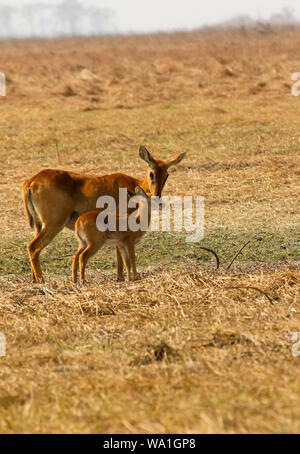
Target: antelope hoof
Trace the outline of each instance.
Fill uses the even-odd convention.
[[[40,278],[38,279],[33,279],[32,282],[34,284],[41,284],[45,283],[44,278]]]

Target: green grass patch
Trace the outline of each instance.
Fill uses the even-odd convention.
[[[157,266],[169,263],[180,267],[188,260],[196,260],[207,264],[211,262],[212,267],[215,263],[211,254],[201,250],[199,246],[211,248],[218,254],[222,263],[229,263],[233,257],[247,241],[252,240],[237,258],[236,263],[275,263],[280,262],[289,263],[298,261],[300,257],[300,239],[296,237],[296,232],[288,231],[277,233],[265,233],[260,236],[261,241],[254,241],[255,235],[250,232],[230,232],[223,230],[216,230],[206,235],[204,240],[198,243],[186,243],[186,235],[182,233],[166,232],[149,232],[137,246],[137,263],[139,267]],[[63,232],[41,253],[41,262],[43,271],[47,274],[54,274],[71,275],[71,269],[72,257],[77,248],[77,242],[72,232]],[[30,237],[20,237],[10,241],[5,241],[0,247],[3,252],[0,258],[0,275],[31,273],[26,246]],[[111,271],[116,268],[116,259],[114,247],[103,247],[89,262],[88,268],[96,270]]]

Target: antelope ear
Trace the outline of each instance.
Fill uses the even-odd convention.
[[[130,198],[134,196],[134,193],[130,191],[127,189],[128,196],[130,197]]]
[[[143,189],[139,186],[138,185],[135,189],[135,194],[139,196],[141,196],[147,198],[147,196]]]
[[[157,167],[157,164],[155,160],[150,153],[145,147],[141,145],[139,149],[139,154],[140,158],[147,162],[148,166],[153,169]]]
[[[179,163],[185,157],[186,153],[187,152],[183,152],[170,158],[166,161],[165,162],[166,167],[168,168]]]

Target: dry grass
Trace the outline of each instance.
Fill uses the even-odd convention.
[[[164,433],[225,432],[299,432],[299,371],[298,358],[293,358],[291,352],[291,332],[299,329],[296,282],[300,271],[293,270],[211,275],[189,265],[184,271],[173,268],[149,271],[141,282],[121,285],[95,273],[88,288],[76,288],[68,280],[54,279],[48,285],[33,287],[20,278],[1,278],[2,297],[1,302],[2,323],[8,335],[8,357],[2,360],[0,401],[2,409],[1,432],[90,432],[111,433],[160,432]],[[273,305],[262,295],[251,290],[226,289],[226,287],[251,285],[263,288],[275,299]]]
[[[299,126],[300,100],[291,96],[291,74],[300,70],[295,49],[300,43],[300,30],[290,28],[263,34],[258,30],[242,32],[213,32],[137,37],[0,43],[4,66],[0,68],[8,77],[8,97],[0,99],[1,169],[0,216],[0,330],[7,335],[7,356],[0,359],[0,432],[161,433],[200,433],[300,432],[299,358],[291,356],[291,332],[300,331],[299,284]],[[165,194],[204,195],[206,209],[204,246],[215,248],[222,258],[221,269],[216,273],[211,258],[173,233],[146,236],[139,248],[138,263],[144,279],[131,284],[116,283],[112,253],[100,254],[88,269],[89,285],[84,288],[73,286],[70,281],[70,257],[76,248],[72,233],[62,233],[41,257],[48,283],[36,286],[31,284],[26,249],[30,234],[22,208],[20,186],[25,178],[48,166],[102,173],[122,170],[129,174],[142,176],[146,166],[136,155],[139,143],[146,143],[157,156],[166,157],[175,152],[188,151],[187,157],[169,178]],[[249,244],[228,272],[225,267],[241,245],[258,233],[262,233],[263,241]]]
[[[68,106],[73,109],[135,108],[165,102],[181,101],[198,96],[226,99],[238,98],[268,93],[269,98],[290,92],[291,74],[299,70],[297,54],[293,51],[300,43],[299,29],[288,28],[286,29],[275,29],[264,35],[254,28],[243,33],[236,31],[223,31],[184,33],[138,37],[122,37],[70,39],[47,41],[29,41],[25,44],[18,41],[0,43],[2,59],[8,78],[10,96],[6,103],[30,106]]]

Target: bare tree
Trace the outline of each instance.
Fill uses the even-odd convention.
[[[97,7],[89,8],[85,7],[79,0],[65,0],[61,3],[57,5],[50,4],[50,0],[48,4],[36,3],[29,6],[15,7],[5,4],[0,4],[0,37],[12,37],[21,36],[25,37],[36,36],[48,37],[60,35],[66,35],[99,34],[107,32],[113,29],[110,22],[114,12],[107,9]]]
[[[0,37],[10,37],[13,32],[13,16],[15,9],[12,7],[8,5],[4,4],[5,5],[0,5]]]

